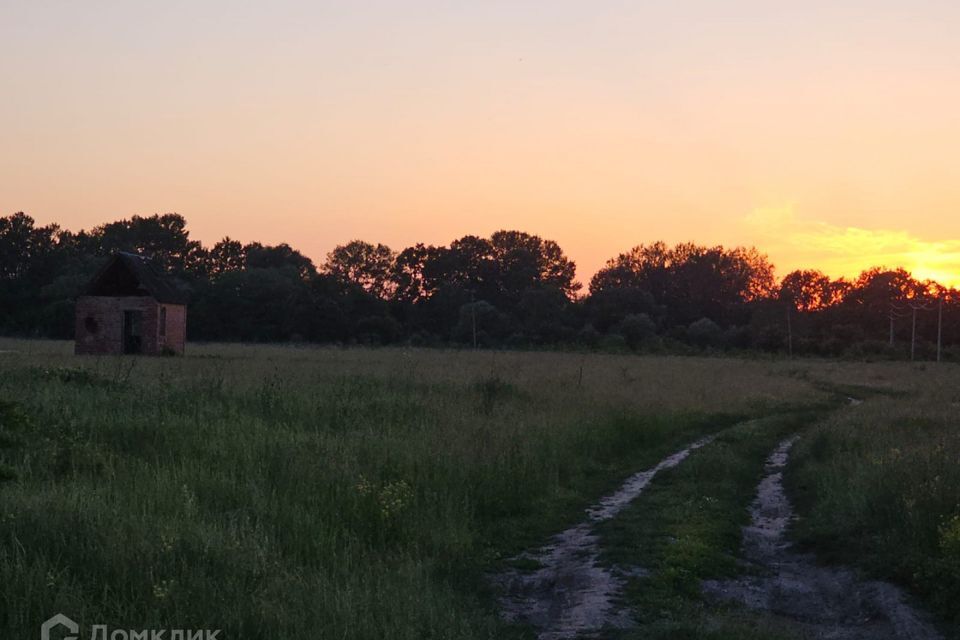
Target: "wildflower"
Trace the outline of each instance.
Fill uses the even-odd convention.
[[[153,585],[153,594],[155,599],[160,600],[165,600],[170,594],[175,582],[174,580],[162,580],[158,583]]]
[[[381,516],[385,519],[390,519],[400,514],[408,506],[412,499],[412,490],[409,484],[403,480],[388,483],[381,489],[378,495],[378,500],[381,510]]]
[[[945,522],[940,528],[940,545],[942,550],[948,555],[960,558],[960,515],[955,515],[950,520]]]
[[[373,492],[373,488],[370,482],[366,478],[365,476],[361,474],[358,482],[356,485],[356,489],[360,495],[368,495]]]

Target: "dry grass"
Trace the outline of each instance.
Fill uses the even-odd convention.
[[[255,345],[191,344],[187,359],[138,359],[132,376],[148,379],[161,373],[175,380],[212,377],[238,389],[260,386],[266,374],[282,373],[285,383],[296,385],[329,376],[361,375],[387,379],[400,379],[419,384],[443,384],[497,378],[548,404],[562,407],[562,414],[586,401],[648,412],[696,409],[703,412],[741,410],[750,404],[789,401],[805,402],[824,398],[822,394],[797,375],[798,367],[788,362],[745,359],[672,356],[638,356],[585,353],[485,351],[399,348],[361,349]],[[130,359],[113,357],[74,358],[70,342],[0,339],[0,356],[11,366],[33,365],[79,367],[110,375],[123,375]]]

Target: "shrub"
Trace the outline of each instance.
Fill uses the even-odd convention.
[[[654,335],[656,331],[656,325],[647,314],[629,314],[618,324],[618,331],[624,338],[629,347],[636,350],[644,340]]]
[[[468,344],[472,343],[474,329],[476,329],[477,340],[478,344],[486,344],[504,339],[510,332],[510,319],[490,303],[482,300],[462,305],[459,310],[459,319],[452,332],[453,341]]]
[[[603,351],[617,353],[625,351],[629,348],[626,340],[622,335],[615,333],[611,333],[605,336],[604,336],[600,343],[600,347]]]
[[[776,325],[768,325],[759,330],[755,339],[755,346],[764,351],[779,351],[785,349],[787,342],[787,337],[783,328]]]
[[[690,342],[701,347],[716,345],[719,341],[721,334],[721,329],[716,323],[708,318],[702,318],[689,325],[686,332],[687,337]]]
[[[602,334],[596,330],[592,324],[588,323],[577,333],[577,342],[585,346],[592,348],[596,348],[599,344],[602,338]]]

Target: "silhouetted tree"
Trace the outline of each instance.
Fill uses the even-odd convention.
[[[656,323],[646,314],[640,314],[630,314],[624,317],[618,325],[616,332],[623,336],[629,346],[634,349],[640,347],[644,341],[655,335],[656,331]]]
[[[838,302],[842,293],[842,289],[828,277],[818,270],[797,270],[790,273],[782,279],[778,295],[779,299],[796,310],[805,312],[821,310]]]
[[[317,271],[311,260],[285,243],[273,246],[266,246],[256,242],[244,246],[244,264],[246,269],[292,269],[304,280],[316,275]]]
[[[664,315],[662,307],[658,306],[651,293],[638,285],[616,286],[607,285],[591,294],[584,302],[585,311],[589,321],[595,329],[601,332],[607,332],[628,315],[643,314],[649,317],[656,318]]]
[[[125,250],[149,255],[193,293],[188,328],[192,340],[308,341],[383,344],[407,339],[421,344],[472,343],[488,346],[577,343],[592,348],[620,350],[651,345],[671,349],[695,347],[785,350],[789,325],[794,353],[903,356],[913,327],[913,306],[924,305],[930,310],[916,312],[919,354],[935,339],[939,306],[943,304],[943,336],[947,357],[960,360],[960,292],[929,281],[920,281],[902,269],[869,268],[853,281],[835,280],[816,270],[796,270],[776,283],[770,261],[755,249],[657,243],[636,246],[612,259],[590,280],[589,294],[580,298],[574,265],[555,242],[516,230],[500,230],[486,238],[467,234],[445,246],[414,245],[395,255],[387,246],[355,241],[335,248],[319,273],[310,259],[288,245],[246,244],[225,237],[208,249],[189,238],[185,219],[176,214],[136,216],[74,233],[54,225],[40,226],[22,211],[0,219],[0,332],[66,338],[72,336],[74,300],[110,251]],[[891,311],[897,346],[889,346]]]
[[[44,295],[43,290],[67,270],[70,254],[61,248],[61,239],[68,238],[57,225],[37,226],[34,219],[21,211],[10,216],[0,218],[0,329],[11,332],[56,335],[60,334],[60,330],[51,330],[52,326],[60,327],[59,323],[51,323],[51,318],[44,315],[44,310],[50,311],[51,298]],[[67,288],[68,293],[75,294],[74,290]]]
[[[136,216],[96,227],[90,235],[97,248],[97,254],[107,255],[116,251],[127,251],[148,256],[156,264],[162,268],[175,274],[183,274],[202,271],[204,262],[202,248],[199,242],[190,240],[186,227],[186,220],[179,214],[170,213],[161,215],[156,214],[148,217]]]
[[[531,288],[557,289],[568,297],[572,297],[582,287],[575,279],[575,263],[566,257],[556,242],[542,239],[538,236],[518,231],[497,231],[490,238],[491,259],[495,266],[497,277],[497,284],[502,294],[516,302],[523,292]]]
[[[328,254],[323,270],[342,282],[355,284],[376,296],[385,299],[391,294],[392,286],[391,276],[394,263],[394,252],[384,244],[375,245],[355,239],[345,245],[340,245]]]
[[[242,244],[238,241],[225,237],[214,245],[207,253],[207,269],[210,276],[217,276],[226,273],[243,269],[245,265],[246,253]]]
[[[434,247],[420,244],[402,250],[395,258],[390,273],[394,300],[404,303],[415,303],[424,299],[430,294],[428,290],[424,275],[424,270],[427,263],[438,250]]]
[[[703,316],[720,322],[737,319],[738,306],[768,297],[774,288],[773,268],[765,256],[753,249],[738,248],[727,250],[721,247],[705,247],[686,242],[669,249],[663,242],[647,246],[641,245],[610,260],[591,280],[590,289],[591,295],[609,295],[610,291],[621,289],[646,292],[651,296],[655,304],[664,307],[670,325],[686,324]]]

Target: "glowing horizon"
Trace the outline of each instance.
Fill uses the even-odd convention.
[[[635,245],[655,241],[754,246],[769,255],[780,277],[795,268],[816,268],[833,277],[853,277],[869,266],[904,267],[920,278],[960,286],[960,83],[960,5],[937,0],[816,1],[793,7],[747,0],[721,4],[690,0],[656,6],[633,3],[515,2],[309,3],[285,0],[270,4],[96,1],[82,5],[14,0],[0,6],[0,77],[7,91],[0,107],[0,215],[24,210],[43,224],[55,222],[73,231],[137,214],[177,212],[186,217],[192,237],[209,245],[228,235],[242,241],[286,242],[320,264],[333,246],[358,238],[400,249],[418,242],[443,245],[460,236],[515,228],[556,240],[576,263],[583,284],[605,261]]]

